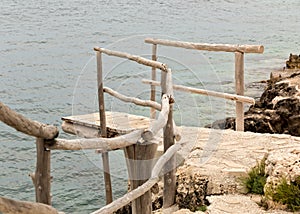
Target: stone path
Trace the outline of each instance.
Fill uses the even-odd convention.
[[[249,169],[256,165],[257,161],[260,161],[265,155],[276,151],[293,149],[300,150],[300,137],[294,137],[289,135],[269,134],[263,134],[248,132],[237,132],[229,130],[215,130],[202,128],[182,127],[182,141],[186,141],[186,146],[178,153],[184,162],[183,166],[178,167],[177,174],[181,174],[200,175],[208,178],[208,182],[206,191],[208,196],[207,198],[211,204],[206,212],[214,214],[233,213],[258,213],[289,213],[281,210],[272,210],[266,211],[261,208],[247,195],[240,195],[243,189],[238,181],[239,177],[246,174]],[[188,210],[180,210],[178,211],[169,213],[192,213]]]
[[[211,204],[212,205],[208,206],[206,211],[204,212],[199,211],[193,213],[199,214],[204,214],[202,213],[211,214],[288,214],[291,212],[287,212],[280,210],[270,210],[268,211],[264,210],[257,205],[251,198],[251,196],[241,195],[224,195],[220,196],[212,196],[208,197],[208,199]],[[192,214],[193,212],[190,211],[186,209],[183,209],[172,213],[177,214]]]

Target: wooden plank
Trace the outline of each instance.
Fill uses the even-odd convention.
[[[149,127],[151,121],[149,118],[142,116],[134,115],[125,113],[106,111],[106,116],[107,130],[113,131],[120,134],[125,134],[137,129],[140,129]],[[99,131],[100,126],[99,113],[91,113],[93,114],[80,115],[63,117],[62,119],[64,122],[63,130],[69,133],[72,131],[69,127],[67,129],[65,128],[67,124],[71,126],[74,125],[92,128],[93,129],[98,129]],[[76,126],[73,130],[73,134],[76,134]]]
[[[235,82],[236,94],[239,95],[244,95],[244,54],[240,52],[236,52],[235,55]],[[236,104],[236,131],[244,131],[244,107],[243,102],[237,101]]]
[[[264,46],[260,45],[241,45],[221,44],[217,44],[199,43],[185,42],[179,41],[175,41],[159,39],[150,38],[146,38],[145,41],[146,43],[163,45],[166,46],[178,47],[182,48],[199,50],[210,51],[234,52],[251,53],[263,53],[264,51]]]

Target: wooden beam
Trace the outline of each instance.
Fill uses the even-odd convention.
[[[51,158],[50,157],[51,153],[50,150],[45,148],[45,140],[41,138],[37,138],[36,141],[37,157],[36,166],[36,170],[34,175],[32,178],[34,182],[36,197],[36,202],[42,203],[46,204],[51,205],[51,183],[50,166],[50,162]]]
[[[147,66],[152,67],[159,69],[163,71],[165,71],[167,70],[167,66],[165,64],[155,61],[151,60],[138,56],[129,54],[124,52],[114,51],[102,48],[96,47],[95,46],[94,50],[99,52],[104,53],[111,56],[116,56],[121,58],[125,58]]]
[[[155,101],[156,99],[156,87],[153,85],[151,85],[151,90],[150,99],[151,101]],[[152,59],[153,61],[157,61],[157,55],[156,57],[157,51],[157,46],[158,45],[154,44],[152,46]],[[150,117],[151,119],[155,119],[156,117],[156,112],[155,108],[151,108],[150,111]],[[154,81],[156,81],[156,68],[154,67],[152,67],[151,78]]]
[[[137,188],[147,181],[150,178],[153,164],[154,157],[157,150],[158,144],[156,143],[149,143],[145,144],[136,144],[125,148],[125,154],[128,171],[130,183],[130,189],[131,191]],[[152,195],[150,189],[144,193],[144,194],[132,201],[132,214],[152,214]]]
[[[108,151],[125,148],[126,147],[131,145],[136,144],[137,140],[141,138],[141,134],[145,131],[143,130],[135,130],[130,133],[116,137],[112,138],[92,138],[88,139],[84,138],[80,139],[74,139],[70,140],[57,138],[54,140],[52,144],[46,145],[45,145],[48,149],[55,150],[76,150],[93,149],[102,150],[103,152]]]
[[[1,102],[0,103],[0,121],[1,121],[8,125],[25,134],[37,137],[39,138],[50,139],[57,137],[59,132],[57,127],[51,125],[47,125],[27,118],[20,114],[12,110],[7,106]]]
[[[158,132],[160,130],[166,125],[168,119],[169,109],[169,98],[165,93],[162,97],[162,108],[160,112],[157,120],[153,120],[150,124],[149,128],[147,129],[142,133],[142,137],[144,141],[149,141],[154,138],[154,137]]]
[[[142,100],[134,97],[130,97],[123,95],[112,89],[107,87],[104,87],[103,91],[107,93],[116,98],[125,102],[129,102],[134,104],[142,106],[149,107],[153,108],[157,110],[161,110],[161,105],[158,103],[154,101],[146,100]]]
[[[231,52],[252,53],[263,53],[264,51],[264,46],[260,45],[241,45],[221,44],[217,44],[199,43],[185,42],[179,41],[175,41],[159,39],[150,38],[146,38],[145,41],[147,43],[167,46],[178,47],[187,49],[191,49],[207,51],[214,51]]]
[[[175,90],[193,93],[209,96],[212,96],[227,99],[234,101],[237,101],[251,104],[255,104],[255,99],[245,96],[237,95],[225,93],[212,91],[203,89],[198,89],[196,88],[179,85],[173,85],[173,89]],[[142,81],[143,83],[158,86],[160,86],[160,83],[157,81],[155,81],[143,79]]]
[[[164,132],[163,136],[164,140],[164,153],[172,146],[173,146],[175,142],[174,138],[173,117],[173,103],[174,101],[172,77],[172,73],[170,69],[168,69],[168,71],[164,77],[161,79],[163,80],[161,83],[162,88],[162,92],[167,94],[170,98],[169,105],[169,110],[167,123],[165,127],[164,128]],[[163,208],[168,208],[172,206],[175,202],[176,186],[176,160],[174,155],[173,157],[171,157],[169,161],[165,163],[164,170],[164,179],[163,200]]]
[[[97,60],[97,74],[98,94],[98,99],[99,109],[100,119],[101,137],[106,138],[107,138],[106,119],[105,113],[104,94],[103,90],[102,65],[102,56],[101,52],[96,52]],[[113,199],[112,192],[111,181],[109,163],[109,157],[107,151],[105,151],[100,155],[102,155],[102,159],[104,175],[105,188],[106,196],[106,202],[107,204],[111,203]]]
[[[32,202],[15,200],[3,197],[0,196],[0,213],[7,214],[40,214],[44,213],[49,214],[63,214],[63,212],[59,212],[54,208],[48,205],[47,205],[40,203],[36,203]]]
[[[235,84],[236,94],[239,95],[244,95],[244,54],[240,52],[236,52],[235,55]],[[236,130],[239,131],[244,131],[244,107],[243,102],[237,101],[236,104]]]
[[[142,195],[146,192],[150,190],[159,180],[159,176],[162,169],[169,160],[175,155],[178,150],[182,149],[187,142],[186,141],[182,141],[177,143],[170,147],[169,148],[158,160],[154,166],[152,170],[150,179],[142,185],[135,189],[129,192],[120,198],[114,201],[110,204],[105,206],[98,210],[94,212],[90,214],[110,214],[116,211]]]

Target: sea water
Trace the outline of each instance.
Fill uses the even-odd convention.
[[[215,43],[264,45],[266,51],[262,54],[245,54],[245,95],[258,98],[264,88],[255,82],[268,79],[270,71],[283,68],[290,52],[299,54],[300,0],[281,1],[267,0],[238,1],[226,0],[148,1],[104,0],[100,1],[66,0],[41,1],[25,0],[1,0],[0,7],[0,100],[16,111],[32,119],[60,126],[62,116],[91,113],[97,111],[96,76],[96,65],[93,47],[98,46],[151,58],[151,45],[143,43],[144,37],[153,37],[203,43]],[[93,151],[53,151],[51,156],[52,192],[52,203],[56,208],[67,213],[88,213],[104,205],[105,201],[101,161],[101,157]],[[189,86],[230,93],[234,93],[234,54],[197,51],[158,46],[158,61],[167,63],[172,70],[174,83]],[[16,199],[34,201],[34,188],[28,173],[35,171],[35,139],[20,133],[0,122],[0,195]],[[203,126],[219,119],[234,115],[234,103],[222,99],[186,93],[176,92],[175,97],[174,115],[177,125]],[[150,86],[142,84],[141,79],[149,79],[151,69],[127,60],[103,56],[104,77],[105,85],[126,95],[149,99]],[[118,198],[127,191],[127,176],[123,153],[118,151],[110,153],[110,160],[114,198]],[[113,98],[106,96],[106,109],[114,111],[119,111],[148,116],[150,110],[129,104],[125,104]],[[60,137],[69,139],[75,137],[65,134],[61,130]],[[159,101],[160,91],[157,87],[157,98]]]

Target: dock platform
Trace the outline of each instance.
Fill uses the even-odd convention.
[[[125,134],[137,129],[141,129],[149,127],[151,119],[147,117],[125,113],[118,112],[106,111],[106,124],[109,137],[113,137],[113,136]],[[99,112],[94,113],[82,115],[78,115],[63,117],[62,130],[68,133],[82,137],[89,138],[99,137],[100,125]]]

